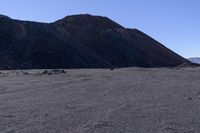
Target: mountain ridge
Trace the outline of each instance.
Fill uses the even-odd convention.
[[[144,33],[136,29],[127,29],[106,17],[94,16],[88,14],[84,15],[76,15],[68,16],[52,23],[44,23],[29,21],[24,21],[12,19],[8,17],[0,17],[0,69],[18,69],[59,68],[98,68],[121,67],[174,67],[189,61],[185,59]]]
[[[187,60],[189,60],[194,63],[200,64],[200,57],[192,57]]]

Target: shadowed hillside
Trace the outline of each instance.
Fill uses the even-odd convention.
[[[14,20],[6,16],[0,15],[0,69],[15,69],[60,68],[95,68],[118,67],[174,67],[188,61],[181,57],[147,35],[136,29],[127,29],[114,22],[108,18],[104,17],[87,15],[79,15],[69,16],[50,24],[46,23],[42,23],[25,21]]]

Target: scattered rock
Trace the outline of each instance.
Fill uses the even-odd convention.
[[[50,75],[55,74],[65,74],[67,72],[64,70],[55,69],[53,70],[45,70],[41,73],[44,74]]]
[[[110,70],[114,70],[113,66],[112,68],[111,66]]]
[[[187,99],[192,100],[192,98],[190,97]]]

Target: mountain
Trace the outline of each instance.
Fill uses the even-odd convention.
[[[200,58],[198,57],[194,57],[187,59],[194,63],[200,64]]]
[[[106,17],[96,16],[86,14],[84,15],[78,15],[68,16],[62,19],[52,23],[44,23],[15,20],[6,16],[0,15],[0,69],[24,69],[57,68],[96,68],[119,67],[174,67],[189,61],[178,55],[144,33],[136,29],[127,29]]]

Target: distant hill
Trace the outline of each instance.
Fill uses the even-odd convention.
[[[193,57],[188,59],[190,60],[190,61],[194,63],[200,64],[200,58],[198,57]]]
[[[0,69],[27,69],[50,68],[97,68],[120,67],[174,67],[189,61],[182,57],[167,48],[163,45],[137,29],[127,29],[106,17],[96,16],[86,14],[84,15],[75,15],[66,17],[53,23],[44,23],[25,21],[14,20],[6,16],[0,15]]]

